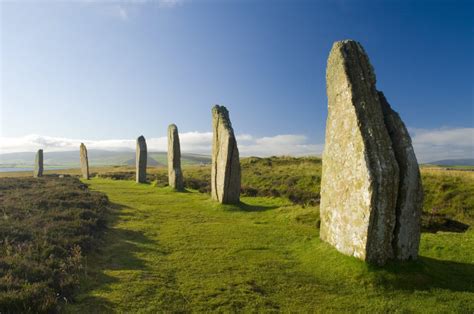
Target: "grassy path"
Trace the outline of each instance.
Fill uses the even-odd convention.
[[[379,312],[383,311],[474,312],[474,235],[472,231],[462,234],[423,234],[421,253],[422,257],[418,262],[404,265],[391,265],[384,269],[372,268],[353,258],[343,256],[327,245],[319,241],[318,230],[315,226],[316,209],[294,206],[281,199],[257,198],[244,198],[242,206],[221,206],[214,203],[204,194],[194,192],[176,193],[166,188],[159,188],[148,185],[138,185],[131,181],[119,181],[95,179],[89,181],[91,189],[106,193],[117,208],[110,218],[111,224],[100,253],[89,257],[86,275],[76,302],[66,309],[70,312],[90,313],[105,312],[134,312],[146,313],[188,311],[236,311],[263,310],[315,312],[343,311]]]

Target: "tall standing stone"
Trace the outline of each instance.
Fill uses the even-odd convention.
[[[236,140],[229,117],[229,111],[223,106],[215,105],[212,110],[213,137],[212,154],[211,187],[211,195],[213,199],[223,204],[238,203],[240,200],[240,195],[241,173],[239,155]]]
[[[145,139],[143,136],[141,136],[137,138],[136,147],[136,182],[139,183],[144,183],[146,182],[146,178],[147,156],[147,147]]]
[[[180,144],[177,125],[171,124],[168,128],[168,172],[169,186],[175,189],[180,191],[184,189],[183,176],[181,168],[181,161]]]
[[[400,181],[399,185],[396,209],[396,216],[397,218],[394,233],[394,238],[393,245],[395,257],[400,260],[416,259],[418,255],[419,244],[420,240],[421,215],[423,204],[423,191],[419,167],[407,128],[398,114],[390,106],[382,92],[379,92],[379,97],[384,115],[385,123],[392,142],[392,145],[399,168],[400,172]]]
[[[43,150],[41,149],[39,149],[36,154],[35,161],[35,166],[33,176],[36,177],[41,177],[43,174]]]
[[[86,146],[82,143],[80,145],[80,158],[81,170],[83,178],[88,180],[90,178],[89,173],[88,154]]]
[[[329,56],[326,73],[328,104],[328,113],[321,185],[321,202],[320,207],[321,223],[320,238],[337,248],[341,252],[377,264],[383,264],[394,256],[392,243],[396,221],[395,211],[399,181],[399,171],[389,134],[385,125],[381,106],[375,85],[376,79],[367,55],[359,43],[352,41],[341,41],[334,44]]]

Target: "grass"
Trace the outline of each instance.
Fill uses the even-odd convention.
[[[98,239],[105,228],[105,214],[109,203],[106,196],[100,193],[89,191],[85,185],[75,178],[42,177],[37,179],[29,178],[4,178],[0,180],[1,217],[0,222],[0,313],[50,312],[60,309],[63,303],[71,300],[83,269],[83,256],[98,244]]]
[[[452,219],[471,225],[474,225],[474,172],[450,170],[437,170],[422,168],[422,177],[424,192],[424,211],[429,214],[440,214]]]
[[[81,290],[74,303],[65,310],[72,313],[109,312],[138,312],[142,313],[203,311],[238,312],[259,311],[326,312],[447,312],[470,313],[474,312],[474,235],[472,229],[464,233],[449,233],[423,234],[419,261],[401,264],[395,263],[383,268],[372,267],[354,258],[342,255],[330,246],[320,241],[317,227],[318,207],[296,205],[284,198],[244,197],[240,205],[219,205],[211,201],[207,194],[190,191],[183,193],[172,192],[169,188],[124,181],[96,178],[88,182],[92,190],[105,193],[116,206],[109,218],[111,225],[100,252],[89,256],[87,262],[87,274],[82,277]]]
[[[304,157],[300,158],[288,157],[279,157],[261,158],[251,157],[241,159],[242,175],[242,194],[248,196],[257,196],[284,197],[296,204],[315,206],[319,204],[321,172],[321,159],[314,157]],[[474,171],[449,170],[439,167],[422,167],[421,170],[425,196],[423,222],[424,229],[433,231],[442,230],[463,230],[474,223]],[[210,193],[210,166],[206,165],[202,166],[189,165],[183,167],[185,186],[206,193]],[[116,167],[118,168],[98,169],[94,170],[102,177],[133,180],[136,176],[131,168]],[[148,168],[148,179],[155,182],[158,186],[167,186],[167,171],[165,167]]]
[[[290,199],[293,203],[316,205],[319,201],[319,196],[321,173],[321,159],[316,157],[277,157],[263,158],[251,157],[241,159],[242,179],[242,194],[249,196],[269,196],[276,197],[281,196]],[[199,191],[210,193],[210,165],[184,165],[183,169],[185,184],[186,187],[199,190]],[[124,179],[133,180],[135,177],[135,172],[129,168],[118,168],[98,169],[99,177],[118,179]],[[163,167],[149,168],[147,172],[149,181],[156,181],[157,186],[163,186],[167,185],[167,170],[164,166]]]

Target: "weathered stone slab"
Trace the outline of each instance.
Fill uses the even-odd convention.
[[[396,208],[396,217],[397,217],[394,235],[393,245],[395,257],[400,260],[416,259],[418,255],[419,244],[420,240],[421,215],[423,204],[423,191],[419,167],[412,145],[410,136],[406,127],[398,114],[390,106],[382,92],[379,92],[379,97],[384,115],[385,124],[392,141],[392,145],[399,168],[400,178]]]
[[[146,178],[147,156],[147,147],[145,139],[143,136],[141,136],[137,138],[136,149],[136,182],[139,183],[144,183],[146,182]]]
[[[239,153],[235,136],[229,117],[228,110],[223,106],[215,105],[212,110],[213,137],[212,156],[211,185],[211,195],[213,199],[224,204],[235,203],[239,203],[240,198],[241,171],[240,166]]]
[[[83,178],[88,180],[90,178],[89,173],[88,154],[86,146],[82,143],[80,145],[80,160],[81,170]]]
[[[320,207],[321,223],[320,238],[337,248],[342,253],[354,256],[372,263],[383,264],[394,255],[392,246],[393,234],[396,222],[395,210],[399,179],[399,172],[390,137],[385,126],[383,114],[375,85],[376,79],[367,55],[359,43],[352,41],[341,41],[334,44],[329,56],[326,75],[327,83],[328,109],[321,189],[321,203]]]
[[[40,148],[37,152],[35,159],[35,166],[33,176],[36,177],[41,177],[43,174],[43,150],[41,149]]]
[[[168,172],[169,186],[179,191],[184,190],[183,176],[181,166],[181,161],[180,144],[178,130],[177,126],[175,124],[171,124],[168,128]]]

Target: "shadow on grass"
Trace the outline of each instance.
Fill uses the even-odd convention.
[[[422,213],[422,226],[421,231],[427,233],[435,233],[439,231],[448,232],[462,233],[467,231],[470,226],[462,222],[451,219],[443,214],[432,214]]]
[[[119,281],[117,278],[107,275],[106,271],[128,270],[147,271],[149,268],[144,260],[138,256],[151,250],[155,253],[165,255],[169,253],[165,250],[160,250],[160,244],[146,236],[142,232],[114,227],[117,223],[119,216],[130,215],[127,213],[123,213],[122,210],[129,207],[113,203],[111,203],[111,208],[107,220],[107,228],[103,237],[100,242],[99,247],[88,259],[84,277],[82,279],[80,292],[73,307],[79,310],[93,309],[100,312],[110,312],[116,306],[105,298],[99,296],[91,295],[91,292],[96,290],[111,291],[110,285]]]
[[[474,264],[434,259],[434,258],[420,256],[417,261],[399,262],[394,262],[390,263],[384,267],[368,266],[369,272],[373,274],[375,283],[376,284],[386,288],[406,290],[429,290],[433,288],[446,289],[451,291],[466,292],[474,292]]]
[[[282,206],[274,205],[255,205],[249,204],[242,202],[237,203],[239,204],[219,204],[219,207],[223,208],[224,210],[231,211],[253,212],[261,212],[274,209],[281,207]]]
[[[185,188],[181,190],[179,189],[175,189],[171,187],[168,185],[164,186],[157,186],[161,188],[165,188],[169,189],[169,191],[176,193],[192,193],[192,191]]]

